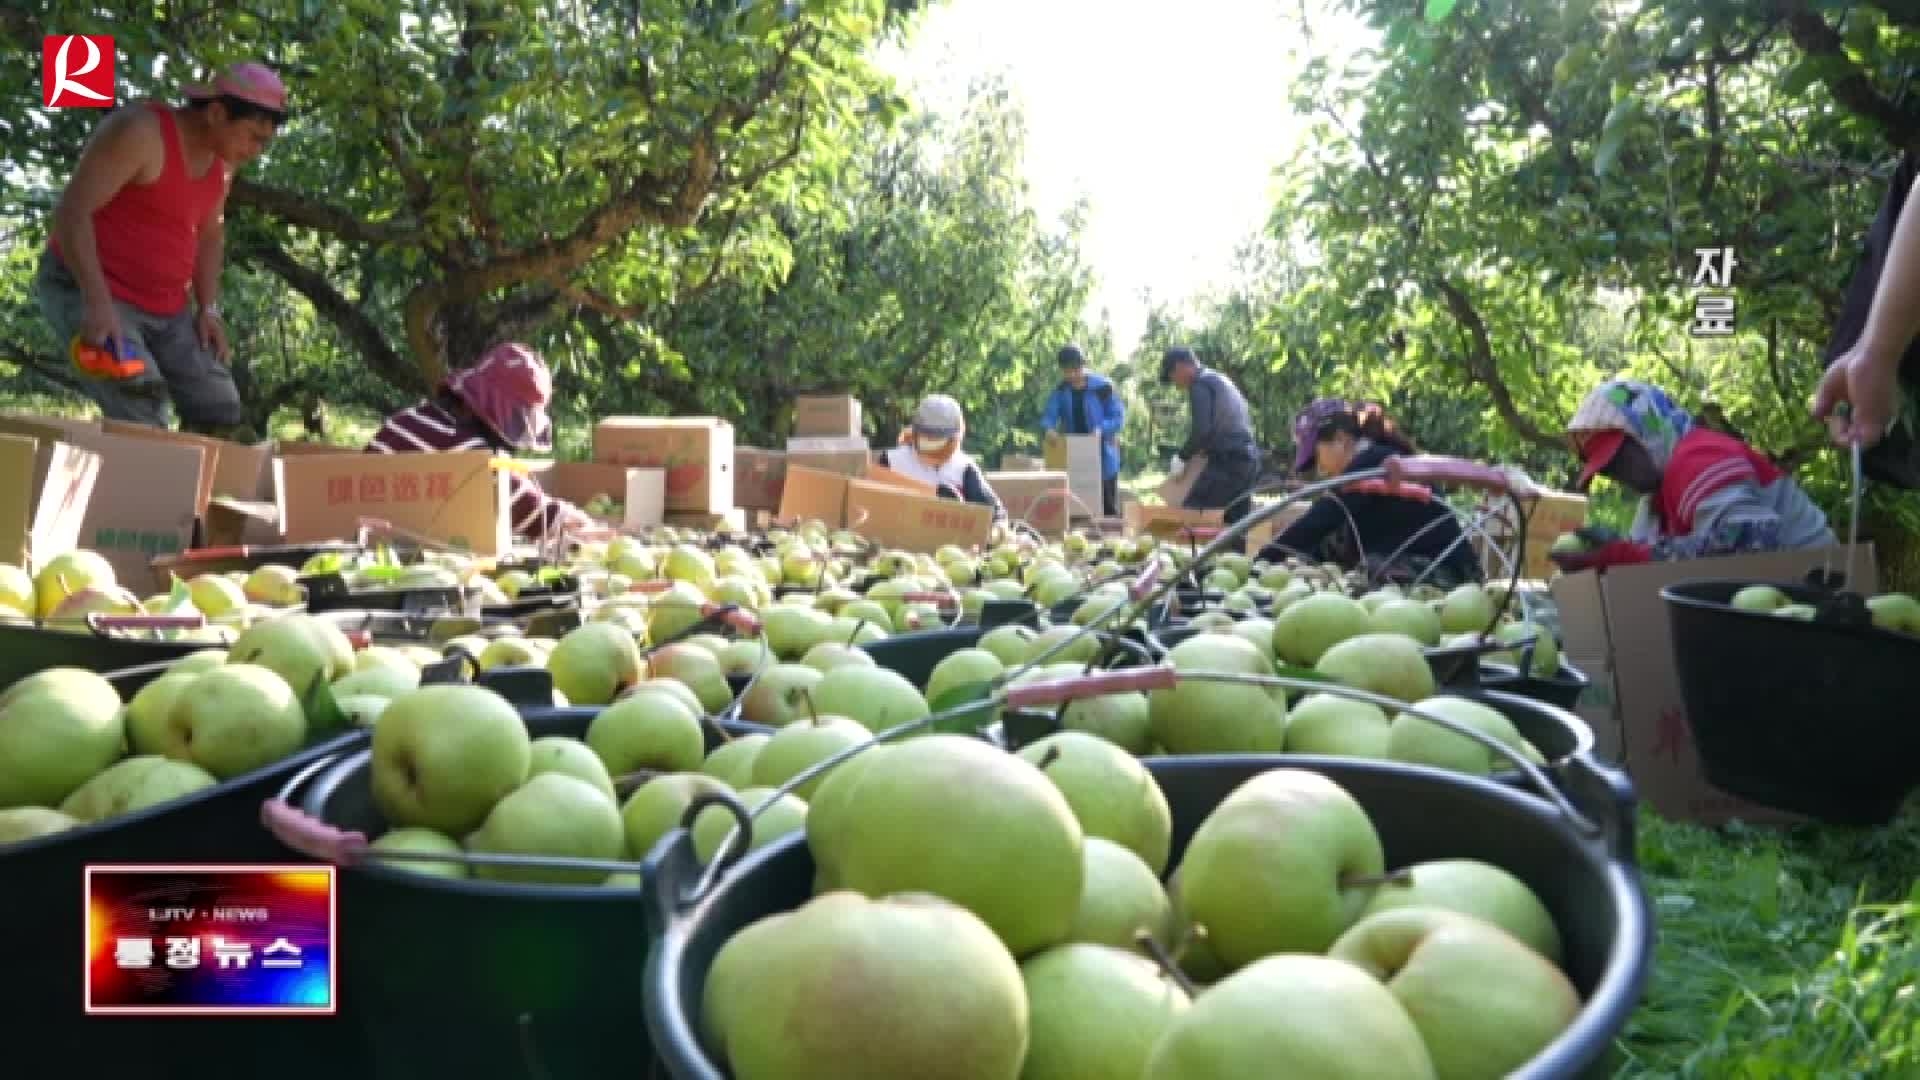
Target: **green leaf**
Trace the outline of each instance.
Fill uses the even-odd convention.
[[[992,681],[962,684],[946,689],[929,704],[930,712],[937,716],[952,710],[962,710],[934,722],[929,729],[932,733],[970,735],[975,734],[990,723],[996,710],[996,687]]]
[[[1425,7],[1425,19],[1431,23],[1439,23],[1451,15],[1455,8],[1457,0],[1427,0]]]
[[[1794,95],[1802,93],[1814,82],[1818,74],[1818,65],[1809,57],[1800,61],[1788,72],[1782,81],[1781,88],[1784,93]]]
[[[167,612],[171,613],[191,603],[191,594],[187,584],[174,574],[166,607]]]
[[[324,675],[316,675],[305,696],[302,705],[307,722],[307,736],[309,743],[324,740],[351,728],[352,720],[339,706]]]

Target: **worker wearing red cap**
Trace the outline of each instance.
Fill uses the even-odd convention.
[[[186,429],[214,435],[232,435],[242,420],[241,402],[228,367],[230,351],[219,302],[224,243],[224,210],[232,175],[264,150],[286,119],[287,91],[276,74],[260,63],[241,63],[185,90],[183,107],[151,102],[110,112],[90,139],[55,207],[49,243],[39,264],[35,287],[43,312],[80,371],[82,385],[110,419],[167,427],[170,401]]]
[[[1819,547],[1837,543],[1825,516],[1791,477],[1746,443],[1700,424],[1660,389],[1642,382],[1618,379],[1603,383],[1584,399],[1569,425],[1570,440],[1584,464],[1575,488],[1583,491],[1600,474],[1642,497],[1627,538],[1599,529],[1581,529],[1586,549],[1552,556],[1566,572],[1656,560]]]
[[[507,456],[515,452],[548,453],[552,444],[548,406],[552,396],[551,373],[539,353],[522,343],[501,343],[487,350],[473,367],[451,373],[434,395],[388,417],[366,447],[367,452],[393,453],[481,451]],[[510,512],[515,534],[536,539],[557,531],[584,531],[594,528],[593,519],[569,503],[546,495],[535,482],[519,473],[509,473]]]

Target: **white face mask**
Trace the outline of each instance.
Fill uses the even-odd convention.
[[[951,444],[951,438],[939,439],[921,436],[916,438],[916,445],[919,451],[926,454],[936,454],[945,450]]]

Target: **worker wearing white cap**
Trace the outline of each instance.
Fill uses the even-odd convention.
[[[930,395],[920,403],[907,429],[902,433],[900,446],[879,452],[875,463],[932,486],[941,497],[992,507],[994,522],[1004,521],[1006,512],[998,496],[987,483],[980,468],[961,447],[965,427],[963,411],[957,400],[945,395]]]

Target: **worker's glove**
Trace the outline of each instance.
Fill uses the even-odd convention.
[[[1179,475],[1184,469],[1186,462],[1180,455],[1176,453],[1170,458],[1169,471],[1169,475]]]

